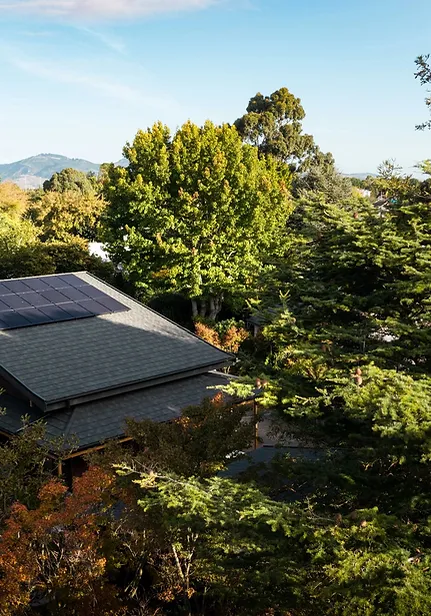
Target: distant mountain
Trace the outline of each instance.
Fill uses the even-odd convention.
[[[374,173],[369,172],[367,173],[356,173],[342,174],[346,177],[354,178],[358,179],[363,180],[370,176],[372,177],[376,177],[376,174]]]
[[[66,168],[72,168],[86,173],[91,172],[98,173],[100,165],[81,159],[67,157],[54,154],[39,154],[39,155],[15,162],[7,164],[0,164],[0,181],[11,181],[17,184],[22,188],[36,188],[41,186],[45,180],[50,178],[55,172],[59,172]]]
[[[100,165],[83,159],[71,158],[56,154],[46,153],[8,164],[0,164],[0,181],[11,181],[23,188],[37,188],[41,186],[45,180],[50,179],[55,172],[59,172],[66,168],[72,168],[86,173],[90,172],[99,173]],[[369,176],[376,176],[372,173],[350,173],[343,176],[360,179],[365,179]],[[123,158],[114,164],[125,167],[128,165],[128,160]]]

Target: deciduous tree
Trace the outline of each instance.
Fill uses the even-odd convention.
[[[132,145],[127,144],[123,152],[129,161],[128,168],[110,166],[104,181],[104,192],[109,205],[105,218],[105,237],[111,256],[133,280],[138,281],[144,292],[167,291],[179,292],[192,300],[193,314],[215,318],[221,309],[224,296],[228,293],[238,294],[248,290],[266,265],[267,256],[282,249],[286,222],[291,209],[289,194],[289,173],[280,174],[272,160],[259,159],[256,148],[243,144],[235,128],[225,125],[218,127],[208,122],[201,128],[188,122],[172,138],[168,128],[159,123],[146,132],[139,131]]]
[[[26,212],[29,203],[28,194],[12,182],[2,182],[0,185],[0,212],[12,217],[21,217]]]
[[[41,240],[66,240],[72,236],[79,237],[89,240],[98,240],[99,221],[105,206],[104,200],[94,192],[81,192],[77,190],[66,190],[58,192],[50,190],[42,194],[40,198],[31,205],[28,212],[29,217],[40,230]]]
[[[43,186],[44,192],[55,192],[60,193],[77,192],[83,195],[93,195],[97,190],[97,178],[92,172],[87,173],[71,168],[66,168],[59,172],[54,173],[52,177],[44,182]]]
[[[29,608],[41,603],[50,614],[62,613],[67,615],[88,616],[99,614],[106,616],[126,614],[126,609],[119,597],[118,589],[109,584],[107,569],[109,562],[109,552],[103,531],[108,527],[109,517],[106,507],[109,503],[109,489],[113,475],[93,467],[82,477],[75,480],[73,492],[67,495],[67,488],[58,480],[52,479],[42,486],[38,495],[39,505],[31,510],[20,502],[14,505],[4,527],[0,544],[0,616],[14,616],[19,613],[28,613]]]

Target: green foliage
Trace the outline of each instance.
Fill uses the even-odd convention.
[[[302,121],[305,115],[300,99],[296,97],[284,86],[267,97],[258,92],[249,102],[246,114],[237,120],[234,124],[244,141],[258,148],[259,154],[266,156],[270,155],[282,162],[291,165],[295,168],[311,155],[317,151],[312,135],[302,134]]]
[[[296,176],[293,185],[293,194],[298,198],[308,199],[315,198],[320,198],[326,202],[331,203],[336,203],[348,199],[352,196],[352,183],[349,178],[343,177],[336,169],[334,159],[330,153],[324,154],[320,154],[313,157],[306,171]]]
[[[429,62],[429,54],[425,55],[421,55],[416,58],[415,62],[417,69],[414,77],[420,80],[421,85],[427,85],[431,83],[431,68]],[[431,129],[431,119],[423,123],[416,126],[417,130]],[[425,100],[426,106],[431,109],[431,96],[427,96]]]
[[[72,236],[81,237],[88,240],[98,240],[99,222],[105,206],[104,201],[93,192],[81,192],[77,190],[64,190],[57,192],[50,190],[41,195],[39,199],[35,200],[28,211],[28,217],[39,227],[42,240],[66,240]]]
[[[233,459],[240,451],[248,448],[252,438],[252,427],[246,416],[249,410],[246,405],[234,405],[223,402],[220,394],[215,394],[213,399],[208,398],[199,405],[188,407],[182,410],[181,417],[168,423],[156,423],[152,421],[128,421],[127,433],[133,440],[135,446],[133,451],[118,453],[123,461],[138,468],[142,467],[172,472],[184,476],[199,476],[204,477],[212,475],[225,467],[227,459]],[[111,464],[111,456],[102,455],[91,459],[99,464]]]
[[[66,242],[56,241],[47,242],[33,241],[23,245],[12,242],[10,236],[2,243],[2,238],[0,233],[0,278],[8,278],[43,275],[75,271],[89,271],[109,282],[113,282],[115,273],[111,263],[102,261],[99,257],[91,255],[88,250],[88,244],[84,239],[71,237]]]
[[[350,614],[389,615],[426,614],[430,607],[430,580],[427,574],[431,554],[419,546],[421,533],[427,533],[427,528],[402,526],[395,516],[382,515],[376,509],[356,511],[353,518],[341,519],[329,514],[318,513],[313,507],[274,501],[254,486],[219,478],[200,480],[195,478],[181,479],[173,475],[154,472],[137,474],[124,466],[118,469],[123,476],[131,473],[140,489],[138,500],[149,539],[165,545],[165,552],[158,580],[161,594],[175,601],[176,613],[201,613],[204,604],[209,613],[228,615],[254,614],[343,615]]]
[[[430,176],[431,174],[431,159],[427,159],[418,163],[417,167],[422,173],[427,175]]]
[[[51,476],[51,471],[49,449],[43,442],[45,430],[42,423],[30,424],[23,417],[23,429],[19,434],[0,444],[1,471],[0,476],[0,524],[10,512],[10,508],[14,502],[18,501],[32,508],[37,504],[37,496],[41,487]]]
[[[38,241],[38,229],[29,221],[15,216],[0,212],[0,250],[5,253],[12,251],[21,247],[31,245]]]
[[[0,213],[0,278],[6,278],[30,275],[34,273],[39,273],[39,267],[43,271],[46,266],[46,259],[41,255],[38,230],[32,222],[14,215]]]
[[[372,176],[368,176],[368,177],[364,179],[356,177],[350,176],[348,178],[350,181],[353,187],[356,187],[362,189],[370,189],[370,182],[372,178]]]
[[[47,242],[42,245],[44,252],[51,261],[54,269],[53,273],[57,273],[75,271],[88,271],[108,282],[113,282],[115,272],[113,266],[110,262],[103,261],[100,257],[90,254],[88,248],[88,243],[80,237],[71,237],[64,241],[55,241]]]
[[[50,179],[45,181],[43,185],[43,190],[46,192],[53,192],[62,193],[77,192],[83,195],[94,195],[97,189],[97,180],[96,175],[92,172],[87,173],[71,168],[66,168],[59,172],[55,172]]]
[[[272,348],[264,367],[270,374],[270,385],[265,392],[268,404],[277,406],[286,420],[285,433],[299,440],[338,453],[330,464],[321,464],[322,482],[309,481],[310,490],[316,489],[316,505],[343,509],[347,505],[360,508],[377,506],[385,514],[396,512],[405,521],[409,519],[424,524],[431,513],[428,495],[429,429],[431,394],[430,332],[430,214],[428,205],[416,200],[413,192],[410,197],[390,202],[382,212],[365,200],[353,200],[337,204],[302,202],[292,218],[293,229],[303,237],[296,245],[297,258],[281,265],[279,280],[263,303],[273,308],[263,334]],[[304,484],[304,477],[298,477],[298,483]]]
[[[105,218],[105,238],[110,253],[116,263],[121,263],[127,273],[146,293],[175,292],[194,300],[194,314],[198,313],[197,302],[200,301],[200,315],[214,318],[220,310],[225,293],[239,294],[247,290],[265,266],[265,256],[281,249],[286,221],[291,209],[288,192],[289,173],[279,174],[273,161],[259,160],[256,150],[242,143],[235,129],[225,125],[218,127],[209,122],[200,128],[188,122],[171,138],[169,130],[159,123],[150,130],[138,133],[132,145],[126,145],[124,152],[130,163],[127,168],[110,166],[104,181],[104,192],[109,205]]]
[[[88,270],[107,280],[113,280],[114,270],[111,263],[103,263],[101,259],[89,254],[87,238],[91,239],[97,236],[98,222],[105,203],[94,194],[82,194],[76,191],[63,193],[51,192],[34,195],[30,198],[14,184],[0,184],[0,278],[19,277],[73,271]]]
[[[10,182],[0,183],[0,213],[5,214],[11,217],[19,217],[24,214],[28,206],[28,196],[26,192],[22,190],[16,185]]]

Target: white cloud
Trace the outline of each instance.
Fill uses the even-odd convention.
[[[27,13],[31,12],[56,17],[83,18],[124,18],[136,16],[148,16],[162,13],[204,9],[223,0],[0,0],[0,12],[20,12]]]
[[[124,43],[119,39],[109,34],[91,29],[87,27],[81,26],[77,27],[77,29],[85,34],[86,34],[97,39],[101,42],[107,47],[113,51],[122,55],[124,55],[126,51],[126,47]]]
[[[130,86],[108,78],[99,76],[54,63],[13,56],[15,57],[8,57],[9,62],[18,69],[23,71],[33,76],[59,83],[79,86],[98,91],[102,94],[111,98],[130,103],[134,103],[159,110],[163,110],[175,108],[176,104],[174,101],[155,96],[150,96]]]
[[[131,102],[138,102],[140,98],[139,92],[129,86],[95,76],[79,72],[52,64],[35,60],[15,58],[11,62],[15,67],[34,76],[53,81],[66,84],[87,86],[97,90],[111,97]]]

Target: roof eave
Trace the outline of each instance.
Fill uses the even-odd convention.
[[[23,382],[18,379],[10,372],[0,364],[0,375],[7,384],[18,393],[22,395],[40,409],[44,411],[47,409],[47,404],[45,400],[34,392],[29,389]]]
[[[73,407],[90,402],[100,400],[127,393],[160,385],[206,373],[212,370],[216,370],[225,367],[228,362],[224,361],[215,363],[213,362],[188,370],[182,372],[170,373],[144,381],[141,380],[107,388],[92,391],[79,396],[73,397],[63,398],[47,402],[45,408],[46,412],[55,411],[61,409]]]

